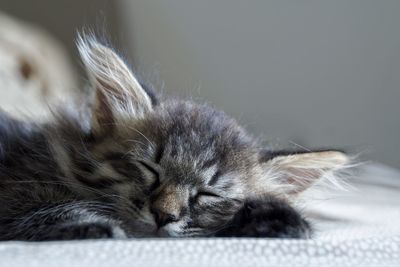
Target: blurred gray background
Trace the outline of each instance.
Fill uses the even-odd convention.
[[[363,159],[379,161],[400,168],[398,153],[400,149],[400,104],[400,1],[394,0],[342,0],[328,1],[312,0],[250,1],[228,0],[129,0],[97,0],[75,1],[62,0],[10,1],[0,0],[0,10],[42,26],[64,43],[76,58],[73,42],[75,31],[83,26],[90,26],[103,33],[105,27],[108,36],[123,53],[129,56],[136,69],[156,85],[164,84],[164,92],[208,101],[237,118],[252,132],[275,144],[291,148],[302,147],[310,148],[329,147],[345,148],[355,153],[361,153]]]

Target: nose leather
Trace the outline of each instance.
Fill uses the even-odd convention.
[[[185,196],[178,190],[177,190],[176,186],[167,186],[160,192],[156,195],[151,204],[150,208],[156,222],[159,228],[173,222],[179,221],[184,203]]]
[[[152,212],[158,227],[162,227],[168,224],[168,223],[175,222],[179,220],[178,216],[175,214],[173,214],[167,213],[157,209],[152,209]]]

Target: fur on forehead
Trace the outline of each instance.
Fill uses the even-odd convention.
[[[152,100],[150,96],[138,81],[133,73],[117,53],[110,48],[98,42],[93,36],[83,35],[78,36],[77,44],[81,58],[86,68],[89,78],[92,92],[95,96],[93,105],[92,116],[92,128],[98,132],[103,128],[110,129],[114,123],[127,118],[141,118],[148,112],[152,110]]]

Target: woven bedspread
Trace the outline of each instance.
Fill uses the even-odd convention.
[[[61,267],[98,266],[116,267],[141,266],[221,266],[252,266],[305,266],[309,267],[318,266],[365,266],[400,266],[400,172],[377,164],[364,167],[359,175],[351,180],[353,189],[346,192],[331,194],[310,193],[308,204],[308,211],[314,219],[314,223],[317,230],[315,237],[311,240],[266,239],[166,239],[112,240],[36,243],[10,242],[0,243],[0,266],[38,266],[42,267],[53,266]]]

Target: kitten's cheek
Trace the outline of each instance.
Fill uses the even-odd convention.
[[[178,237],[180,236],[181,228],[181,223],[177,222],[179,223],[170,223],[159,229],[157,234],[159,235],[157,236],[168,237]]]
[[[152,214],[148,205],[146,205],[142,210],[141,212],[142,216],[141,216],[143,221],[147,224],[153,227],[157,228],[157,223],[156,223],[154,215]]]

